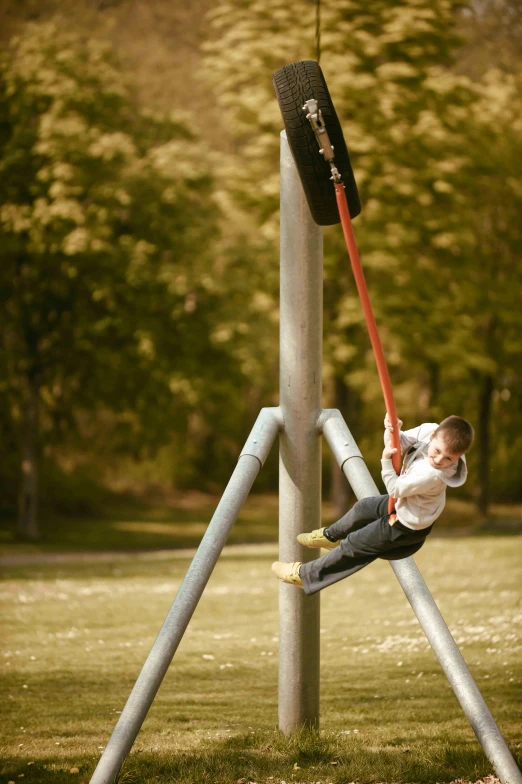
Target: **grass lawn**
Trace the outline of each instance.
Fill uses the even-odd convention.
[[[247,784],[379,782],[445,782],[461,778],[473,781],[493,773],[388,564],[381,561],[322,593],[322,635],[321,732],[285,738],[277,731],[278,586],[269,569],[277,550],[266,546],[239,553],[232,548],[219,562],[123,770],[121,783]],[[82,562],[4,567],[1,588],[3,626],[1,659],[3,695],[1,784],[22,781],[26,784],[88,781],[190,562],[186,553],[131,555],[108,563],[93,557]],[[434,537],[415,558],[512,752],[521,761],[522,690],[521,631],[522,540],[516,536]]]
[[[197,547],[219,502],[219,497],[201,493],[176,493],[167,499],[163,498],[147,500],[114,495],[103,502],[97,515],[73,516],[40,516],[41,540],[33,544],[16,541],[14,520],[0,521],[0,555],[50,552],[108,550],[153,550],[174,548]],[[276,542],[278,535],[278,497],[274,494],[261,495],[251,495],[247,500],[230,534],[229,543],[260,543],[269,541]]]
[[[83,516],[41,514],[41,540],[33,544],[16,541],[14,520],[0,520],[0,555],[76,551],[152,550],[198,546],[220,498],[192,491],[153,498],[108,495],[100,501],[97,513],[88,513]],[[455,532],[484,534],[522,532],[522,510],[520,504],[492,504],[488,521],[480,521],[472,502],[454,496],[448,499],[445,511],[437,523],[437,534],[450,534]],[[247,500],[228,538],[230,544],[278,542],[278,497],[274,494],[251,494]],[[337,519],[333,505],[325,502],[323,506],[323,519],[325,525]]]

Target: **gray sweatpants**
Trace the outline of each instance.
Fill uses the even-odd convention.
[[[340,545],[329,551],[326,555],[302,565],[300,571],[305,593],[312,594],[358,571],[380,557],[389,560],[401,559],[410,556],[421,548],[433,526],[417,531],[408,528],[397,520],[392,527],[388,521],[388,494],[359,500],[339,521],[328,527],[328,533],[340,541]]]

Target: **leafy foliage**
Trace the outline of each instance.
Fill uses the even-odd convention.
[[[183,428],[188,410],[196,405],[217,368],[227,362],[226,351],[210,337],[218,317],[220,292],[211,267],[210,244],[217,236],[219,209],[210,195],[212,184],[211,165],[184,118],[159,116],[138,109],[105,44],[46,25],[28,25],[20,37],[13,39],[1,62],[0,222],[2,226],[4,257],[0,275],[0,294],[5,313],[0,362],[4,370],[3,390],[15,421],[22,417],[21,401],[29,384],[37,386],[45,444],[51,444],[78,420],[78,413],[104,409],[115,411],[122,441],[127,447],[167,441],[172,427]]]
[[[515,213],[521,209],[515,161],[520,160],[519,123],[521,101],[515,78],[490,70],[478,84],[453,71],[452,53],[458,43],[455,21],[459,3],[409,0],[368,3],[349,0],[323,6],[322,66],[343,125],[364,207],[356,228],[374,304],[396,386],[399,407],[408,421],[440,417],[456,410],[471,419],[478,419],[481,378],[490,377],[502,388],[507,375],[514,387],[513,356],[497,350],[495,334],[504,345],[519,346],[512,329],[520,330],[520,312],[506,287],[506,279],[521,281],[515,263],[521,244]],[[221,5],[211,16],[213,39],[207,46],[206,70],[240,147],[243,164],[240,198],[247,207],[257,209],[262,230],[277,220],[277,145],[281,120],[273,104],[271,72],[289,61],[313,56],[311,6],[302,2],[299,15],[279,1],[245,4],[239,1]],[[361,396],[366,404],[366,425],[372,433],[380,424],[382,403],[354,286],[346,268],[346,254],[340,232],[330,231],[326,241],[326,314],[327,378],[338,378],[350,388],[354,420]]]
[[[0,348],[3,474],[12,489],[20,460],[21,427],[30,384],[37,382],[42,446],[64,466],[78,463],[70,448],[72,434],[78,430],[80,447],[110,464],[115,450],[140,460],[144,473],[178,485],[224,481],[259,407],[277,403],[278,172],[280,116],[271,85],[272,72],[288,62],[315,57],[315,4],[229,0],[214,6],[202,0],[190,9],[168,8],[156,0],[129,17],[125,4],[76,5],[49,24],[22,25],[2,56],[0,70],[0,214],[3,260],[0,282],[4,327]],[[494,455],[496,494],[517,497],[520,409],[520,228],[520,83],[508,68],[520,35],[518,7],[509,0],[486,0],[469,8],[451,0],[380,0],[369,5],[357,0],[322,4],[322,66],[347,138],[364,206],[356,231],[401,413],[408,423],[458,412],[481,424],[481,462]],[[366,457],[377,469],[383,403],[340,231],[331,228],[325,236],[325,404],[342,407]],[[54,0],[35,7],[32,1],[19,4],[19,18],[50,18],[57,9]],[[185,113],[168,116],[149,109],[168,103],[196,108],[201,128]],[[198,38],[206,38],[198,82],[193,66]],[[117,63],[100,33],[123,55],[124,67]],[[272,482],[276,464],[260,476],[260,482]]]

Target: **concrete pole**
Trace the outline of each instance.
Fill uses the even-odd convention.
[[[240,458],[186,575],[156,639],[91,779],[90,784],[112,784],[132,746],[179,644],[222,550],[232,527],[259,471],[282,424],[280,410],[276,408],[264,408],[260,413],[242,452]]]
[[[306,561],[316,556],[310,551],[297,544],[297,534],[319,527],[321,515],[321,449],[317,421],[321,410],[322,376],[322,230],[312,219],[284,130],[281,134],[281,260],[280,283],[280,403],[284,424],[280,440],[280,469],[279,476],[280,512],[279,523],[280,561]],[[304,726],[319,727],[319,637],[320,607],[318,595],[307,597],[293,586],[280,583],[279,682],[279,728],[288,734]]]
[[[506,784],[522,784],[522,775],[449,630],[435,602],[412,557],[390,562],[391,566],[441,666],[486,755],[500,780]],[[380,494],[363,460],[360,452],[339,410],[323,410],[318,422],[339,464],[358,499]]]

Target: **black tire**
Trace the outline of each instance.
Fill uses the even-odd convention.
[[[342,130],[320,67],[316,61],[306,60],[284,66],[273,74],[273,83],[283,119],[287,137],[314,221],[319,225],[332,225],[340,222],[334,186],[329,165],[319,152],[319,147],[310,123],[303,108],[306,100],[315,98],[321,111],[330,141],[334,148],[336,165],[341,175],[345,188],[351,218],[355,218],[360,212],[361,208],[358,192]]]

